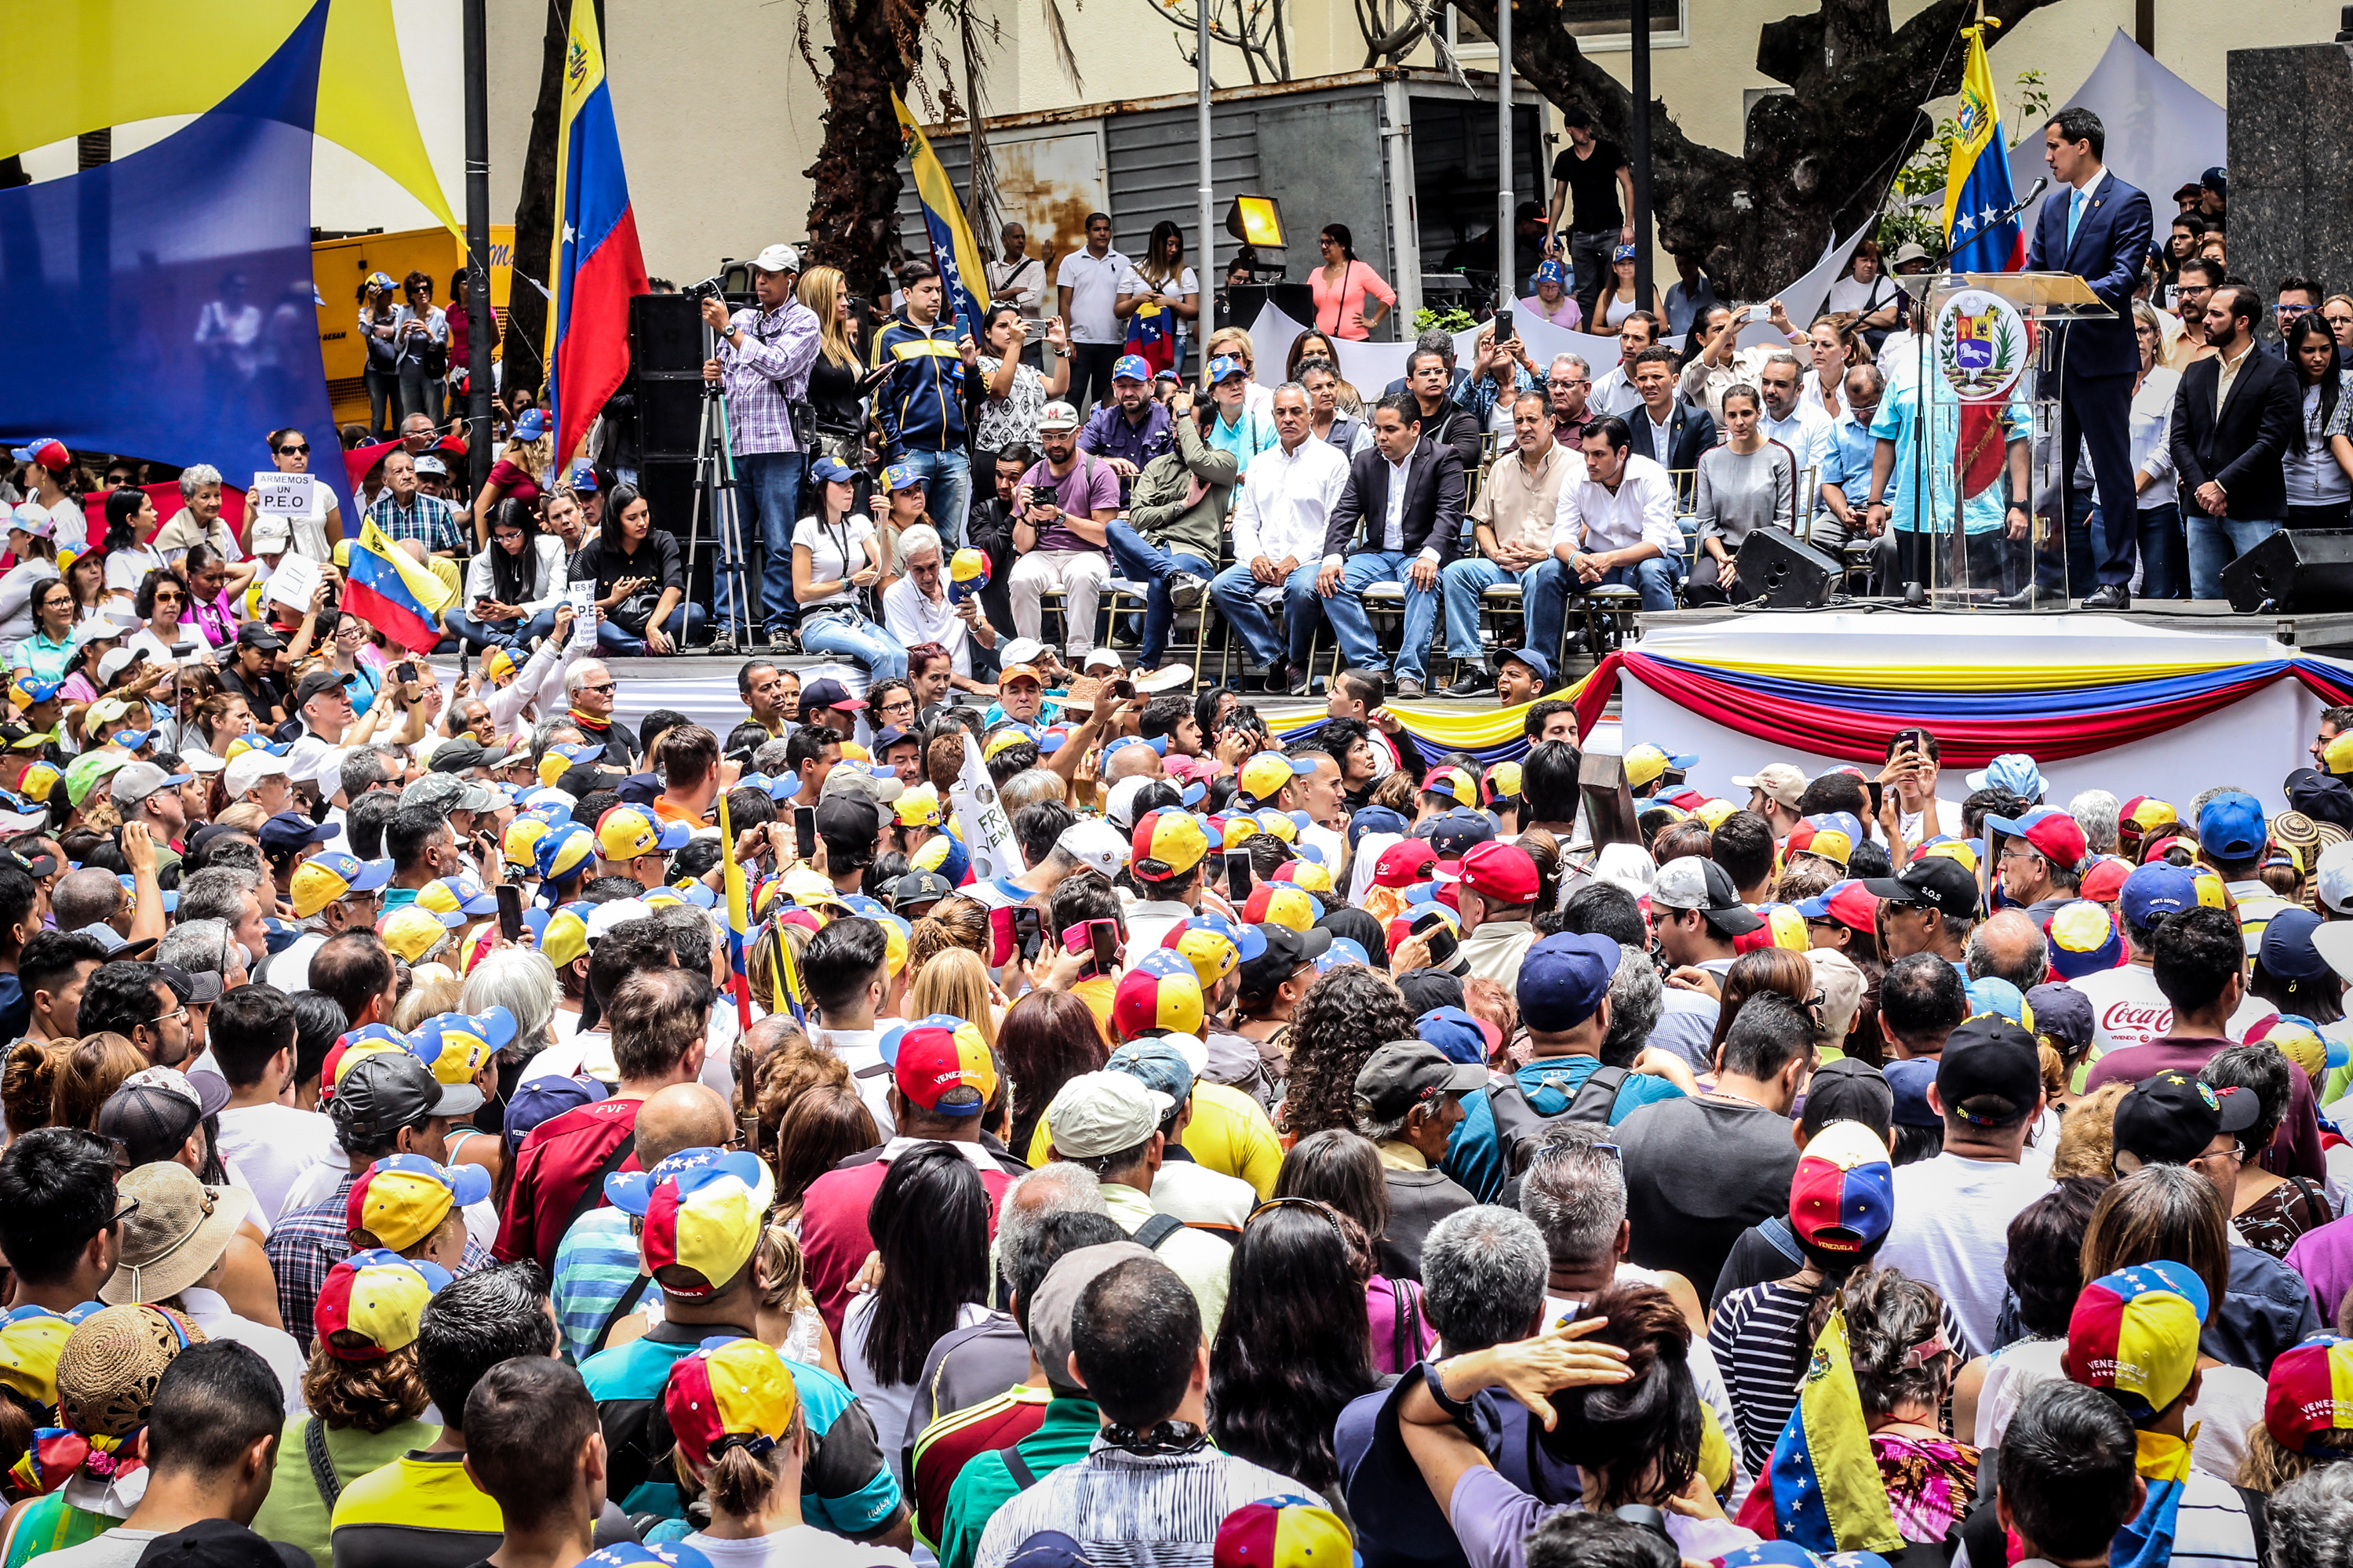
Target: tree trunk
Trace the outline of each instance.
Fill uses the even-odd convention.
[[[817,161],[804,172],[815,187],[807,224],[811,244],[805,263],[838,267],[859,294],[871,291],[884,267],[902,184],[897,166],[902,145],[891,95],[904,91],[919,58],[927,0],[828,0],[832,41],[826,50],[833,68],[823,80],[825,132]]]
[[[562,78],[569,40],[569,0],[548,0],[542,77],[533,113],[514,221],[513,279],[504,326],[501,384],[508,390],[543,384],[547,299],[527,278],[548,287],[558,198],[555,184]],[[602,0],[596,0],[600,37],[606,14]]]
[[[1667,252],[1697,257],[1726,300],[1761,300],[1811,268],[1833,237],[1850,234],[1879,205],[1898,166],[1933,126],[1920,105],[1957,91],[1965,52],[1957,31],[1972,18],[1973,0],[1936,0],[1900,28],[1891,26],[1888,0],[1822,0],[1816,12],[1766,23],[1759,32],[1757,68],[1793,90],[1763,98],[1751,111],[1738,153],[1705,146],[1685,136],[1662,100],[1650,103],[1654,221]],[[1599,134],[1630,147],[1635,107],[1626,88],[1584,55],[1563,24],[1556,0],[1517,0],[1514,9],[1514,65],[1551,103],[1583,105],[1595,112]],[[1987,36],[1998,43],[2026,16],[2059,0],[1985,0],[1986,15],[2005,24]],[[1493,36],[1497,27],[1496,0],[1453,0],[1461,13]]]

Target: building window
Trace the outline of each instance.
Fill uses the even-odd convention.
[[[1630,48],[1631,0],[1559,0],[1559,11],[1566,29],[1588,51],[1621,50]],[[1685,47],[1688,43],[1688,0],[1650,0],[1651,39],[1653,47]]]

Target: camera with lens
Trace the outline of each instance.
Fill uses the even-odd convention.
[[[686,287],[682,292],[699,303],[705,300],[720,300],[723,303],[726,302],[725,288],[721,278],[715,275]]]

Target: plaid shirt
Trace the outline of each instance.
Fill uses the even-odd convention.
[[[418,490],[406,508],[389,489],[365,512],[393,543],[413,539],[423,542],[429,552],[466,553],[469,547],[449,502]]]
[[[806,399],[809,374],[820,348],[820,325],[812,310],[794,300],[776,311],[764,312],[753,308],[739,309],[731,316],[731,328],[741,328],[745,337],[741,350],[722,339],[717,347],[734,452],[738,456],[801,450],[787,413],[787,395]]]
[[[283,1328],[308,1353],[315,1338],[313,1310],[332,1267],[350,1255],[347,1214],[349,1195],[357,1175],[347,1173],[330,1199],[280,1216],[272,1228],[264,1250],[276,1278]],[[469,1236],[459,1274],[470,1273],[491,1264],[490,1254]]]

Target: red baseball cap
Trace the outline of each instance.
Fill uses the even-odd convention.
[[[1515,845],[1493,840],[1473,846],[1460,861],[1460,881],[1490,900],[1505,906],[1534,903],[1538,892],[1538,873],[1531,856]]]
[[[1405,838],[1383,850],[1376,864],[1373,885],[1389,889],[1401,889],[1423,879],[1425,869],[1438,859],[1435,849],[1427,839]]]

